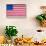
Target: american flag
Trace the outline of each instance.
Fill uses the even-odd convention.
[[[26,16],[26,5],[24,4],[7,4],[6,7],[6,15],[9,16]]]

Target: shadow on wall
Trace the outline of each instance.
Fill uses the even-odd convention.
[[[37,21],[35,16],[33,16],[32,18],[31,16],[30,22],[31,20],[31,25],[34,27],[39,27],[40,26],[39,21]]]

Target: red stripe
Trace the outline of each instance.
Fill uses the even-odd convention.
[[[25,4],[15,4],[17,5],[13,5],[13,7],[25,7]]]
[[[25,16],[27,14],[23,13],[16,13],[15,15],[15,12],[7,12],[7,15],[12,15],[16,16],[14,15],[19,16]]]

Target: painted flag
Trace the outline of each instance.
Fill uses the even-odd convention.
[[[6,7],[6,15],[9,16],[26,16],[26,5],[24,4],[7,4]]]

